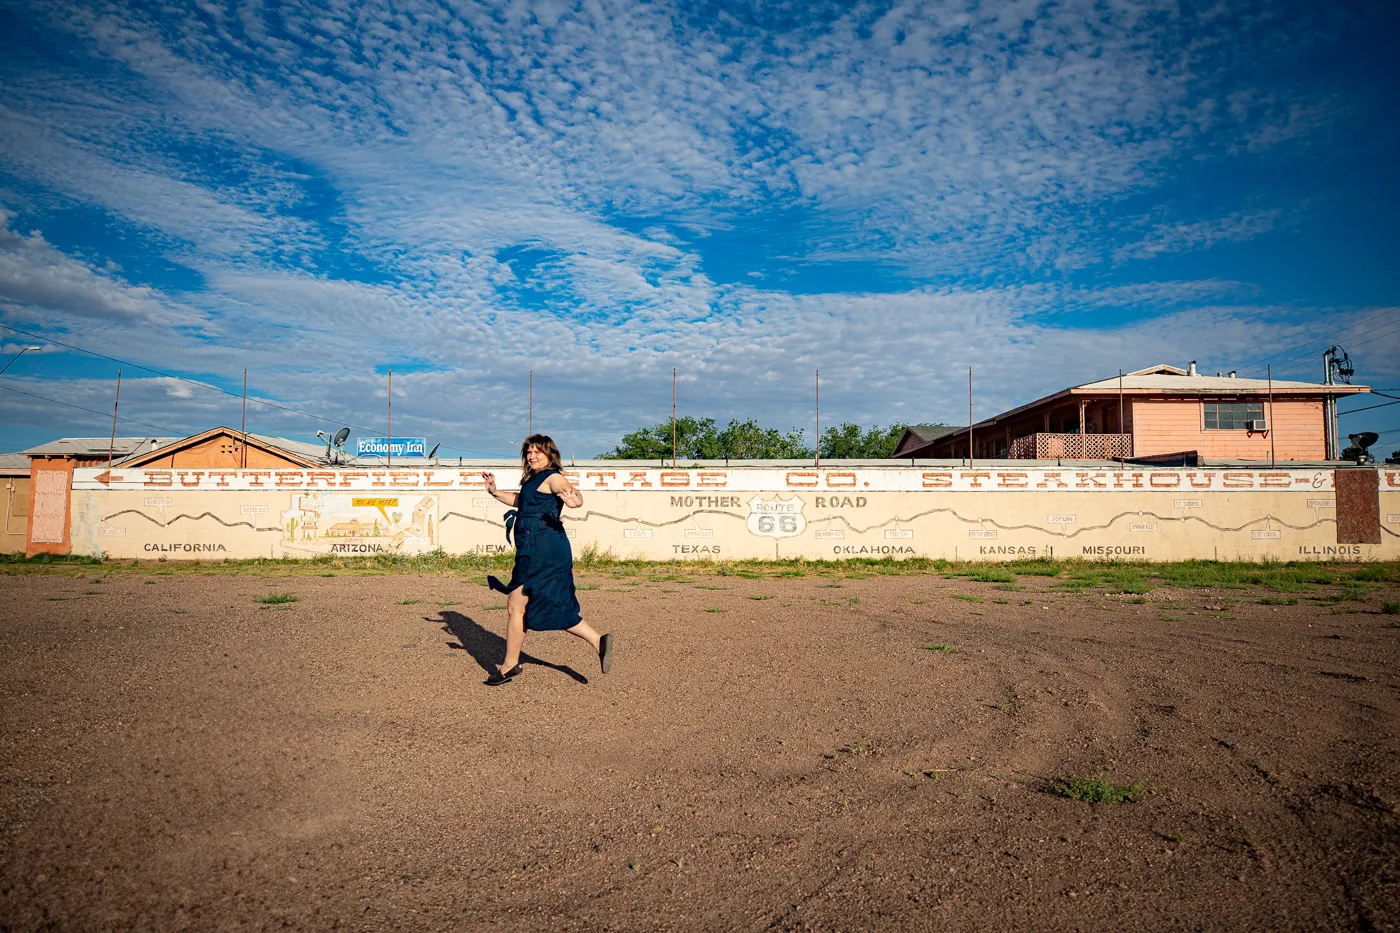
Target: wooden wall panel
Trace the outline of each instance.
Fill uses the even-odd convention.
[[[1204,430],[1203,399],[1132,399],[1133,412],[1134,454],[1140,456],[1195,450],[1205,457],[1248,459],[1266,461],[1270,458],[1270,438],[1268,433]],[[1273,418],[1269,419],[1268,404],[1265,402],[1265,418],[1271,421],[1274,456],[1278,461],[1325,459],[1324,410],[1321,400],[1276,400],[1273,406]]]

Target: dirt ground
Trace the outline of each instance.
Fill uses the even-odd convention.
[[[1291,604],[1264,589],[1156,590],[1142,597],[1073,591],[1033,576],[1002,585],[939,577],[580,577],[586,619],[617,636],[617,665],[604,677],[586,643],[559,632],[530,635],[524,675],[500,689],[482,686],[486,668],[502,656],[504,613],[499,596],[456,575],[257,577],[93,571],[82,574],[0,577],[0,930],[26,930],[1129,930],[1383,930],[1400,926],[1397,628],[1380,606],[1400,596],[1392,585],[1343,602],[1325,586]],[[1132,803],[1089,803],[1053,794],[1054,782],[1079,776],[1145,788]],[[278,592],[297,597],[277,606],[257,601]]]

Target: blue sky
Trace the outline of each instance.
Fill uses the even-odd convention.
[[[0,449],[15,450],[64,434],[107,434],[110,413],[117,363],[61,348],[54,340],[238,393],[246,366],[251,394],[317,417],[250,405],[250,429],[304,439],[341,423],[383,428],[387,369],[394,367],[394,434],[424,434],[454,455],[510,453],[525,431],[528,373],[535,371],[535,422],[579,458],[609,448],[623,431],[669,417],[671,368],[678,368],[681,412],[811,429],[812,370],[822,370],[823,422],[966,421],[965,367],[976,366],[978,418],[1067,386],[1164,361],[1257,376],[1272,361],[1280,378],[1318,379],[1321,350],[1334,341],[1350,350],[1360,382],[1400,394],[1400,194],[1395,183],[1397,72],[1385,50],[1400,21],[1391,4],[1254,2],[610,3],[437,1],[121,3],[0,3],[0,323],[41,337],[0,330],[0,353],[40,342],[0,379],[0,395]],[[236,397],[125,366],[122,414],[179,433],[239,422]],[[1375,430],[1400,443],[1400,405],[1343,419],[1343,431]]]

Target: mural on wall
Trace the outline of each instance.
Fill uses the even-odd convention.
[[[587,505],[562,516],[575,548],[649,559],[775,557],[931,557],[991,559],[1044,556],[1096,559],[1364,559],[1400,552],[1400,471],[1377,470],[1368,527],[1371,543],[1342,534],[1333,470],[1097,469],[938,469],[902,467],[810,468],[751,467],[704,470],[596,469],[581,464],[568,472],[584,491]],[[480,472],[465,469],[213,471],[144,469],[77,472],[73,478],[76,551],[124,556],[163,554],[296,557],[322,554],[501,553],[511,550],[504,537],[504,506],[484,493]]]
[[[282,551],[286,556],[324,554],[412,554],[430,552],[438,547],[438,505],[436,496],[360,496],[339,493],[307,492],[293,497],[292,507],[282,513],[283,537]]]

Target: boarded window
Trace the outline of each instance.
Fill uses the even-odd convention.
[[[1251,428],[1251,421],[1264,419],[1264,406],[1262,402],[1244,402],[1206,401],[1205,406],[1205,416],[1204,427],[1208,430],[1247,430]]]
[[[31,477],[34,503],[30,534],[30,541],[35,544],[60,544],[64,543],[67,519],[69,476],[67,470],[36,470]]]
[[[1374,469],[1348,469],[1335,471],[1337,530],[1337,543],[1342,544],[1381,544],[1379,488],[1379,472]]]

